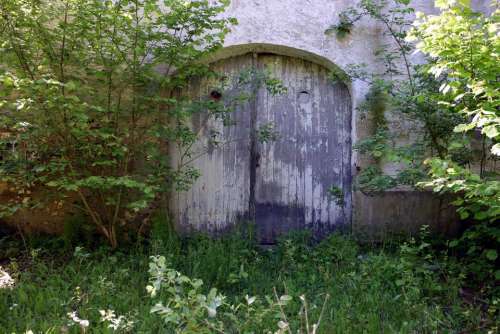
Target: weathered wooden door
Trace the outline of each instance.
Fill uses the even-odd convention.
[[[350,190],[351,186],[350,159],[351,154],[350,133],[351,124],[350,107],[350,99],[347,88],[342,84],[332,84],[328,77],[328,70],[320,66],[300,59],[271,55],[260,55],[258,65],[268,68],[275,77],[279,78],[288,89],[287,94],[280,96],[271,96],[265,89],[261,90],[257,98],[257,126],[270,122],[275,125],[279,137],[276,141],[258,145],[257,152],[255,195],[255,218],[259,229],[261,242],[273,243],[277,236],[293,229],[310,228],[319,233],[350,221]],[[345,207],[338,206],[328,192],[331,187],[343,189]]]
[[[183,160],[191,161],[188,166],[200,171],[201,175],[188,191],[182,192],[175,192],[171,197],[170,210],[178,226],[184,230],[199,230],[215,232],[224,230],[239,220],[248,219],[248,213],[250,186],[250,146],[251,130],[249,126],[251,122],[251,103],[247,102],[241,105],[233,112],[232,119],[233,126],[224,126],[222,121],[211,119],[207,120],[203,114],[198,114],[193,118],[192,125],[193,130],[199,134],[200,140],[193,146],[189,157],[183,157],[174,145],[170,147],[174,168]],[[227,78],[235,78],[241,72],[253,67],[253,60],[251,56],[243,56],[231,58],[213,65],[213,69],[218,72],[227,74]],[[206,81],[201,82],[195,81],[190,86],[186,94],[193,98],[206,99],[210,97],[214,82]],[[225,143],[217,148],[212,142],[215,133],[220,133],[218,140]]]
[[[323,234],[333,229],[350,223],[351,193],[351,174],[350,169],[351,147],[351,107],[349,94],[345,84],[330,82],[328,70],[321,66],[301,59],[270,54],[251,54],[225,60],[214,65],[217,69],[232,75],[248,66],[266,69],[287,87],[287,93],[273,97],[264,87],[260,88],[255,97],[234,113],[235,125],[222,130],[226,138],[240,138],[232,144],[214,151],[195,162],[193,166],[201,170],[202,175],[191,190],[184,194],[177,195],[173,208],[178,222],[199,229],[220,230],[242,219],[255,221],[259,238],[262,243],[274,243],[277,237],[292,230],[308,228],[316,234]],[[264,143],[258,141],[255,131],[268,124],[272,124],[277,134],[276,140]],[[328,192],[331,186],[342,190],[344,206],[338,205]]]

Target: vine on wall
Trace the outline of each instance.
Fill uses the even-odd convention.
[[[458,197],[453,203],[462,219],[470,220],[470,227],[460,239],[449,244],[467,253],[466,261],[482,279],[493,276],[500,279],[500,271],[495,270],[500,238],[500,184],[497,164],[500,154],[500,116],[498,75],[500,43],[499,32],[500,13],[497,1],[491,1],[492,11],[490,15],[474,12],[466,0],[436,0],[435,5],[442,11],[437,15],[417,14],[416,21],[408,1],[396,0],[363,0],[339,15],[339,23],[328,29],[342,35],[355,30],[355,23],[364,18],[375,19],[384,29],[384,35],[391,41],[375,54],[385,69],[380,73],[369,73],[363,64],[352,64],[347,67],[350,78],[368,82],[371,88],[360,111],[371,115],[373,120],[372,135],[357,142],[354,148],[362,154],[371,157],[373,163],[358,174],[357,185],[362,192],[371,193],[403,185],[409,185],[416,188],[429,188],[440,194],[450,193]],[[383,122],[382,104],[395,117],[408,119],[418,125],[414,134],[415,139],[409,145],[398,145],[393,141],[396,131],[390,122]],[[426,57],[424,66],[411,64],[409,55],[419,50]],[[400,167],[396,174],[383,174],[383,162],[397,163]],[[384,99],[373,99],[383,93]]]

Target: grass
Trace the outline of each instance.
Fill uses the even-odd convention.
[[[295,234],[283,239],[274,249],[262,249],[253,242],[251,237],[234,234],[216,240],[201,235],[182,239],[157,226],[150,242],[116,252],[100,247],[88,253],[83,248],[67,249],[53,241],[51,247],[36,245],[28,255],[8,260],[2,266],[17,280],[13,289],[0,289],[0,333],[24,333],[28,330],[38,333],[78,333],[85,332],[78,326],[71,326],[68,313],[76,311],[79,318],[91,322],[85,333],[113,333],[110,322],[102,322],[99,310],[113,310],[117,316],[122,315],[133,322],[132,333],[169,333],[167,327],[157,315],[149,313],[153,303],[147,292],[149,255],[164,255],[170,266],[190,277],[203,279],[204,293],[214,286],[226,296],[229,303],[243,302],[246,295],[273,298],[273,290],[293,297],[285,312],[293,328],[300,328],[301,322],[299,296],[306,295],[311,318],[318,319],[326,295],[330,296],[325,306],[319,333],[457,333],[494,332],[498,330],[497,310],[486,310],[479,304],[465,302],[459,294],[464,282],[460,266],[451,259],[442,256],[424,241],[414,240],[401,245],[363,246],[348,236],[334,235],[315,246],[305,233]],[[255,333],[277,330],[278,315],[266,318],[250,326]]]

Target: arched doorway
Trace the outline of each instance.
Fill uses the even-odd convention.
[[[210,137],[213,129],[220,131],[229,144],[213,150],[193,161],[191,165],[201,171],[201,176],[189,191],[173,194],[170,208],[176,222],[185,228],[213,231],[224,230],[240,220],[250,220],[255,222],[259,240],[265,244],[274,243],[277,237],[292,230],[309,228],[317,234],[323,234],[335,228],[346,226],[351,219],[351,102],[348,90],[344,83],[330,81],[330,71],[321,65],[303,59],[275,54],[253,52],[217,61],[213,66],[215,70],[231,76],[252,67],[268,70],[273,77],[279,79],[287,89],[286,93],[274,97],[263,86],[252,99],[235,110],[232,126],[226,127],[217,121],[202,130],[200,148],[210,146]],[[274,141],[262,142],[258,140],[256,133],[265,124],[272,124],[277,135]],[[204,84],[194,84],[190,89],[189,95],[205,96],[211,94]],[[333,199],[330,191],[333,187],[338,197]],[[194,119],[192,124],[196,128],[199,119]]]

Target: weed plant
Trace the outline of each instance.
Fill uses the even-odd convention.
[[[334,234],[316,244],[306,232],[292,234],[280,240],[276,247],[265,249],[256,244],[250,229],[215,238],[202,235],[181,237],[169,230],[166,223],[158,219],[154,225],[149,241],[115,251],[102,247],[91,250],[80,246],[64,250],[65,242],[52,239],[42,244],[38,243],[22,256],[3,260],[2,266],[16,282],[12,288],[0,288],[0,333],[24,333],[30,329],[34,333],[189,333],[185,328],[172,328],[160,314],[150,312],[156,302],[145,289],[150,282],[149,271],[150,256],[162,256],[169,267],[195,282],[197,278],[203,281],[196,293],[209,295],[214,287],[225,302],[219,312],[226,333],[287,333],[292,332],[309,333],[304,324],[305,310],[310,320],[322,318],[316,333],[451,333],[494,332],[498,330],[498,298],[489,294],[486,302],[464,297],[463,288],[466,284],[464,270],[457,261],[432,246],[427,233],[402,243],[365,246],[348,235]],[[268,310],[279,295],[287,299],[286,308],[277,312]],[[255,309],[244,314],[225,305],[249,305],[255,302]],[[226,323],[230,312],[238,318]],[[203,332],[217,332],[207,327]],[[180,288],[174,287],[175,292],[180,295]],[[168,302],[163,294],[162,302]]]

